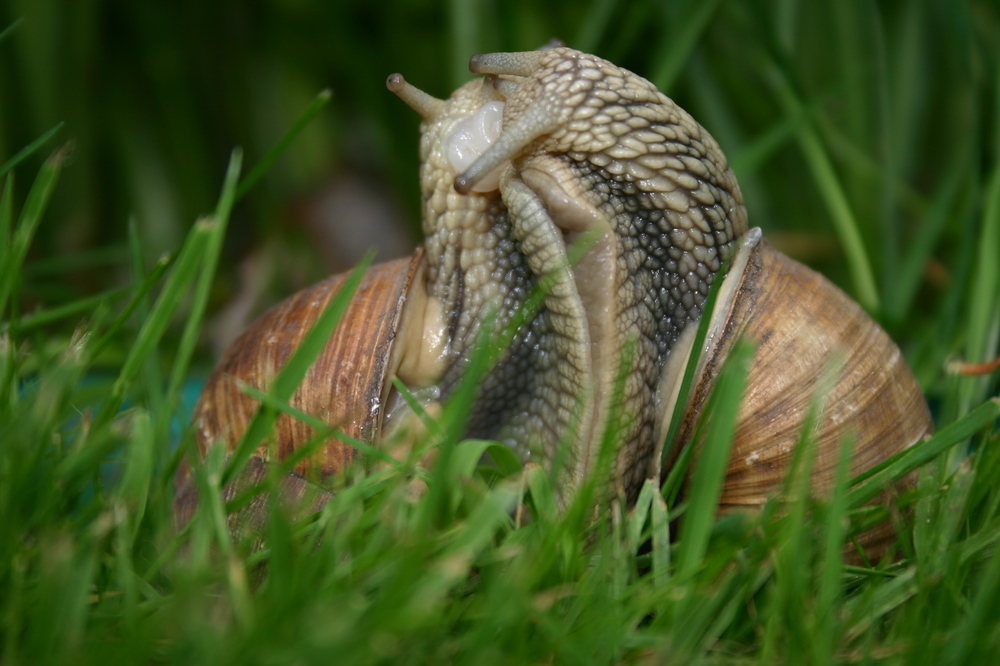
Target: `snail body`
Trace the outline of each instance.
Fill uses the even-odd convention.
[[[854,470],[873,466],[923,437],[932,428],[929,412],[916,382],[891,339],[852,300],[818,274],[773,250],[748,223],[739,187],[718,144],[698,123],[646,80],[593,55],[561,47],[532,52],[474,56],[470,69],[485,76],[460,87],[448,100],[434,99],[393,74],[387,85],[420,114],[424,243],[412,259],[373,268],[330,342],[291,403],[358,438],[375,443],[406,411],[393,407],[392,376],[438,400],[446,398],[462,378],[488,312],[500,328],[515,320],[533,291],[543,290],[542,306],[524,323],[479,388],[469,416],[468,435],[503,440],[523,459],[550,465],[559,457],[558,493],[563,502],[590,472],[609,423],[617,424],[613,492],[630,502],[692,436],[694,423],[730,346],[741,335],[757,344],[722,500],[723,506],[758,505],[778,489],[821,375],[837,376],[814,435],[819,451],[812,478],[819,493],[830,485],[843,438],[855,436]],[[308,325],[306,309],[320,310],[338,278],[332,278],[269,311],[232,345],[210,378],[195,413],[201,450],[221,441],[232,449],[245,428],[255,403],[238,392],[238,380],[264,387]],[[729,256],[733,265],[723,282],[703,349],[697,350],[698,374],[675,439],[660,456],[678,386],[711,283]],[[335,473],[356,456],[350,444],[333,439],[312,465],[323,475]],[[277,453],[282,458],[311,437],[308,428],[290,420],[277,430]],[[623,377],[621,396],[612,388]]]

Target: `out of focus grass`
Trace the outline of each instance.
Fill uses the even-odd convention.
[[[1000,463],[996,372],[975,379],[945,372],[949,360],[983,361],[1000,355],[1000,14],[993,2],[830,3],[722,1],[546,3],[355,4],[308,2],[57,3],[50,0],[13,0],[0,6],[0,660],[9,664],[153,662],[200,663],[376,662],[975,663],[1000,652]],[[394,71],[439,97],[464,80],[472,51],[533,49],[555,36],[650,77],[710,130],[726,151],[741,183],[752,222],[781,248],[824,271],[869,309],[899,342],[929,397],[940,434],[858,486],[842,485],[827,504],[800,497],[783,519],[730,517],[713,523],[720,459],[701,457],[684,505],[669,504],[650,486],[632,511],[610,506],[595,521],[589,492],[558,513],[544,472],[519,466],[490,443],[460,440],[462,394],[431,441],[443,463],[428,471],[415,459],[357,476],[320,514],[295,524],[275,508],[262,552],[227,540],[221,502],[209,502],[180,536],[171,525],[172,473],[185,446],[183,388],[213,363],[203,322],[239,292],[243,258],[267,252],[304,270],[276,270],[271,298],[324,272],[299,206],[338,174],[360,174],[406,211],[411,234],[418,230],[417,117],[384,89],[385,76]],[[863,502],[922,462],[919,491],[901,499],[899,560],[852,568],[840,562],[840,543],[871,517]],[[328,88],[334,95],[249,190],[271,150]],[[744,379],[738,362],[726,371],[712,413],[731,414]],[[706,429],[706,450],[725,451],[728,433],[721,417]],[[221,460],[209,460],[198,479],[210,496],[224,474]],[[493,450],[500,469],[476,468],[486,449]]]

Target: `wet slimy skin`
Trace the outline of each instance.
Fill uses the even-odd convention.
[[[504,102],[492,101],[483,105],[471,116],[458,123],[447,138],[444,149],[449,163],[456,173],[461,173],[471,166],[500,137]],[[473,185],[470,191],[484,193],[498,190],[500,174],[506,163],[500,165]]]
[[[525,459],[562,460],[560,486],[565,498],[592,468],[609,422],[617,423],[616,481],[619,493],[632,500],[648,473],[658,427],[657,392],[663,368],[678,337],[699,318],[707,291],[735,239],[746,230],[746,217],[738,185],[717,143],[696,121],[646,80],[596,56],[561,47],[531,52],[476,55],[469,66],[484,77],[466,84],[446,100],[434,100],[394,75],[388,85],[423,116],[421,147],[427,295],[437,303],[445,340],[439,381],[445,395],[462,374],[486,312],[495,310],[499,326],[507,322],[544,278],[547,293],[540,311],[525,325],[481,387],[470,418],[470,435],[505,440]],[[620,399],[612,391],[618,377],[624,378]]]

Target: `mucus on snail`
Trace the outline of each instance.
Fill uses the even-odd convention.
[[[474,55],[469,68],[481,76],[439,101],[393,74],[386,85],[423,117],[420,142],[424,243],[411,257],[371,268],[331,339],[290,403],[355,437],[373,443],[406,419],[406,409],[396,408],[392,377],[429,395],[431,403],[447,398],[462,376],[488,311],[501,327],[509,322],[544,277],[548,289],[538,312],[518,330],[511,345],[479,387],[468,421],[468,435],[505,441],[523,458],[550,465],[557,455],[565,457],[556,484],[565,502],[591,470],[612,409],[624,414],[610,489],[629,503],[647,478],[658,478],[688,441],[722,362],[738,337],[756,344],[721,500],[722,508],[760,505],[779,490],[812,397],[835,358],[841,361],[813,435],[817,448],[811,483],[818,494],[832,485],[841,442],[854,436],[853,473],[868,469],[924,437],[933,426],[922,392],[893,341],[856,303],[819,274],[775,251],[747,221],[740,189],[719,146],[703,127],[645,79],[598,57],[560,46],[535,52]],[[233,450],[258,404],[239,390],[240,381],[264,389],[344,279],[336,275],[293,296],[263,315],[230,347],[208,381],[194,413],[200,451],[220,443]],[[661,454],[682,372],[688,361],[708,290],[727,256],[732,265],[721,286],[703,349],[697,350],[697,376],[675,438]],[[358,456],[355,448],[333,438],[313,458],[300,462],[290,483],[298,489],[306,472],[334,475]],[[284,415],[277,426],[277,456],[283,459],[312,436],[310,428]],[[893,532],[885,526],[862,535],[861,544],[877,552]],[[593,240],[575,262],[568,260],[568,247],[585,231]],[[613,402],[610,388],[618,375],[625,378],[621,404]],[[253,456],[258,467],[270,460],[264,445]]]

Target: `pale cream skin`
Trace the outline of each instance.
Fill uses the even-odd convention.
[[[503,102],[493,101],[485,104],[470,117],[459,122],[445,141],[444,151],[450,165],[456,174],[460,174],[473,165],[500,136],[502,126]],[[482,193],[499,190],[500,174],[508,163],[504,162],[476,183],[470,191]]]

